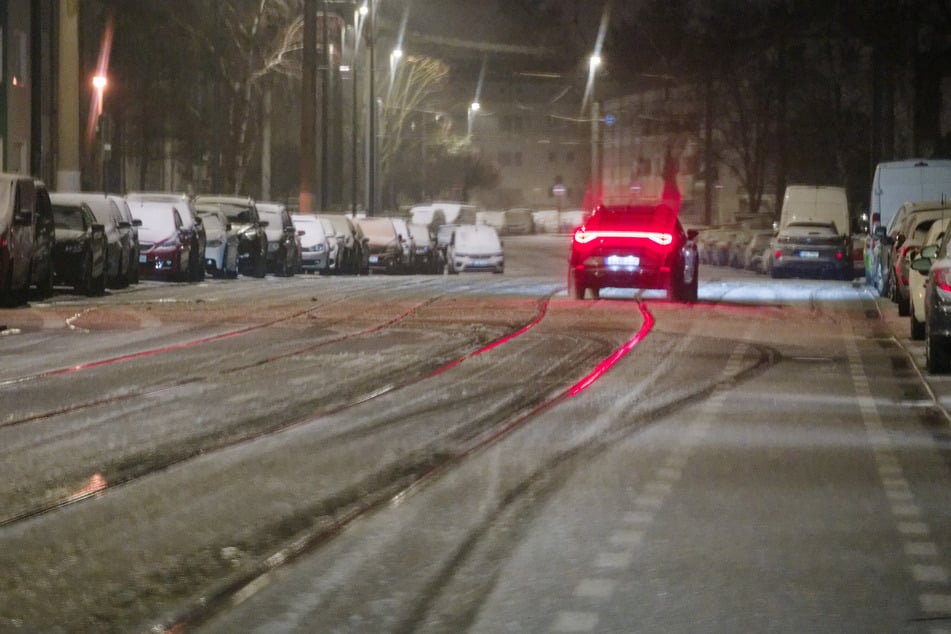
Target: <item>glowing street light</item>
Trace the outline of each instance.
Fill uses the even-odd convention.
[[[471,112],[475,113],[479,111],[481,107],[479,102],[475,100],[470,106],[470,108]]]
[[[104,92],[108,84],[107,76],[98,74],[92,78],[92,84],[96,92],[96,108],[97,116],[102,115],[103,109],[103,100]]]
[[[597,54],[593,54],[589,60],[589,68],[592,73],[596,71],[600,67],[602,63],[602,58]]]

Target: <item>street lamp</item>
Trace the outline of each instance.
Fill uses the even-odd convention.
[[[92,84],[95,90],[95,95],[96,105],[95,109],[96,115],[96,127],[98,142],[98,160],[100,189],[104,192],[106,188],[105,169],[106,141],[105,135],[103,109],[104,93],[108,83],[107,77],[102,74],[96,74],[92,80]]]
[[[104,92],[108,84],[108,80],[105,75],[97,74],[92,78],[92,84],[96,92],[96,112],[97,116],[101,116],[103,111],[103,104]]]
[[[468,120],[467,139],[471,139],[472,135],[473,125],[474,119],[477,113],[480,111],[481,107],[480,103],[477,101],[473,101],[470,105],[468,111]]]

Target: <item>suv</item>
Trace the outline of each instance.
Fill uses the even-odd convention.
[[[38,199],[48,203],[47,197],[38,195],[37,183],[30,177],[14,174],[0,174],[0,297],[7,305],[16,305],[27,301],[32,280],[32,270],[36,256],[50,257],[50,250],[40,248],[41,253],[37,254],[37,211]]]
[[[283,204],[267,202],[258,202],[257,206],[260,217],[267,222],[266,231],[268,242],[268,252],[267,257],[270,270],[283,276],[293,276],[299,267],[300,253],[297,232],[289,213]]]
[[[696,246],[693,241],[697,234],[695,230],[685,232],[674,210],[664,204],[658,205],[599,205],[585,224],[573,233],[568,274],[568,296],[573,299],[584,299],[587,288],[591,290],[594,298],[599,298],[600,288],[617,287],[666,290],[669,300],[695,303],[698,290],[698,260]]]
[[[187,195],[183,194],[156,192],[133,192],[126,195],[126,200],[130,202],[150,202],[171,203],[179,213],[183,224],[182,229],[187,235],[190,242],[189,246],[190,258],[188,263],[187,278],[191,281],[200,281],[204,279],[205,273],[204,255],[206,243],[206,236],[202,221],[195,213]]]
[[[223,212],[237,234],[239,240],[238,259],[240,272],[262,279],[267,273],[267,256],[268,240],[265,230],[267,223],[260,218],[255,201],[248,197],[217,195],[202,195],[195,198],[194,203],[208,207],[216,207]]]

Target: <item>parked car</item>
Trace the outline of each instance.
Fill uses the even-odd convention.
[[[260,218],[267,223],[265,229],[268,242],[268,249],[267,258],[269,271],[285,276],[292,276],[299,268],[300,251],[298,245],[297,230],[294,225],[289,213],[284,205],[278,203],[258,202],[257,207]]]
[[[238,256],[239,242],[238,237],[227,218],[221,210],[215,206],[204,206],[196,203],[194,210],[202,220],[202,224],[205,230],[206,240],[204,259],[206,273],[215,277],[236,278],[238,274]]]
[[[917,258],[912,265],[917,270],[927,272],[924,295],[925,347],[926,367],[930,373],[944,373],[951,370],[951,231],[946,231],[932,258]]]
[[[177,206],[166,201],[135,200],[130,205],[133,215],[142,222],[139,230],[141,251],[139,264],[141,277],[155,277],[177,281],[188,281],[191,277],[191,263],[194,259],[190,252],[194,247],[193,232],[186,227]]]
[[[31,265],[31,285],[37,289],[37,294],[41,297],[47,297],[52,294],[54,281],[53,251],[55,246],[55,223],[48,191],[44,183],[39,180],[34,180],[35,200],[33,251]]]
[[[925,297],[925,288],[930,269],[931,261],[935,258],[938,248],[951,221],[951,217],[939,219],[933,222],[925,237],[922,241],[922,246],[911,259],[908,270],[910,338],[914,340],[924,339],[925,335],[924,307]],[[923,259],[927,261],[927,267],[923,267],[919,261]]]
[[[325,219],[333,226],[338,242],[338,249],[334,259],[335,272],[354,274],[359,272],[360,248],[352,220],[341,214],[321,214],[317,217]]]
[[[200,195],[193,200],[194,204],[206,207],[217,207],[227,218],[238,237],[239,243],[238,257],[239,271],[257,278],[263,278],[267,271],[267,246],[266,223],[260,218],[255,201],[248,197],[213,195]]]
[[[128,202],[124,197],[116,195],[107,196],[114,202],[119,210],[123,221],[120,225],[120,232],[123,237],[123,241],[128,243],[129,262],[128,265],[129,277],[128,282],[134,284],[138,283],[140,246],[139,245],[138,227],[141,226],[141,222],[135,219],[132,215]]]
[[[698,259],[696,247],[693,241],[697,234],[696,230],[684,231],[676,213],[665,205],[602,205],[597,207],[591,217],[573,235],[568,271],[568,294],[571,299],[583,299],[588,288],[596,299],[603,287],[615,287],[665,290],[672,301],[695,302],[698,294]]]
[[[172,203],[183,221],[183,228],[190,243],[189,247],[190,257],[187,276],[190,281],[200,281],[204,278],[205,272],[204,255],[207,237],[201,220],[194,212],[190,198],[186,194],[155,192],[132,192],[125,197],[130,203],[140,201]]]
[[[771,267],[770,274],[772,278],[794,276],[829,277],[837,279],[852,279],[852,262],[850,257],[851,237],[841,235],[834,223],[816,222],[790,222],[780,232],[774,240],[774,251],[771,255]]]
[[[435,237],[430,231],[428,226],[414,223],[408,223],[408,229],[412,238],[415,252],[414,254],[415,272],[430,274],[437,273],[441,270],[441,262],[437,249]]]
[[[892,296],[893,301],[898,305],[899,316],[909,316],[910,306],[909,276],[911,260],[916,258],[932,225],[937,221],[951,216],[951,207],[943,210],[938,209],[918,212],[910,215],[896,244],[897,248],[895,266],[892,276],[893,291]]]
[[[357,273],[363,275],[369,274],[369,254],[368,239],[359,224],[350,216],[351,225],[353,228],[357,247]]]
[[[390,219],[398,235],[403,253],[402,260],[402,271],[406,273],[415,271],[416,267],[415,256],[415,242],[409,229],[408,224],[403,218],[393,217]]]
[[[338,270],[338,266],[343,248],[343,236],[337,234],[335,227],[326,217],[317,216],[323,228],[328,240],[328,273],[336,273]]]
[[[89,295],[99,295],[105,292],[106,284],[106,274],[105,265],[108,245],[104,227],[100,224],[87,204],[82,202],[51,204],[54,225],[55,241],[52,254],[53,258],[54,284],[72,286],[75,291]]]
[[[368,241],[369,254],[368,259],[370,272],[376,271],[390,273],[395,273],[402,270],[402,264],[403,250],[396,230],[390,218],[380,217],[372,217],[356,219]]]
[[[489,271],[499,274],[504,273],[504,252],[502,243],[495,228],[485,225],[473,225],[458,225],[453,232],[447,251],[447,260],[449,273],[454,274],[472,271]]]
[[[503,227],[502,233],[509,235],[526,235],[534,233],[534,223],[531,209],[523,208],[515,208],[507,210],[504,214]]]
[[[73,193],[57,192],[51,194],[51,203],[56,204],[71,204],[86,203],[96,218],[98,224],[103,225],[108,244],[106,258],[106,276],[107,286],[114,288],[127,286],[132,275],[128,269],[130,242],[123,242],[122,227],[125,223],[115,202],[102,193],[71,192]]]
[[[754,234],[751,230],[743,229],[739,229],[734,236],[734,238],[729,247],[729,253],[727,257],[727,265],[736,268],[745,268],[745,258],[746,250],[753,238]]]
[[[31,268],[34,255],[35,220],[37,193],[34,179],[16,174],[0,174],[0,301],[7,305],[15,305],[27,302],[31,281]]]
[[[769,250],[773,235],[772,231],[763,230],[754,232],[751,239],[747,245],[743,257],[744,268],[758,272],[763,272],[763,260],[770,255]]]
[[[291,219],[298,231],[302,233],[301,240],[302,268],[304,272],[313,273],[326,273],[329,266],[329,256],[330,250],[329,240],[324,230],[324,224],[313,214],[292,214]]]

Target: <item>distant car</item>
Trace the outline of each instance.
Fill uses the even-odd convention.
[[[191,277],[191,269],[193,241],[193,232],[186,228],[176,205],[160,201],[134,201],[130,206],[134,217],[143,221],[139,231],[141,252],[140,257],[140,275],[144,277],[155,277],[177,281],[188,281]]]
[[[238,274],[238,238],[223,212],[215,206],[204,206],[195,204],[195,211],[202,220],[206,236],[206,243],[204,256],[206,272],[214,277],[236,278]]]
[[[769,254],[770,245],[773,237],[773,231],[758,231],[753,233],[752,237],[746,247],[743,258],[743,262],[744,268],[758,272],[765,272],[763,269],[763,261]]]
[[[77,202],[51,205],[56,240],[53,249],[54,284],[72,286],[75,291],[89,295],[99,295],[105,292],[106,282],[106,274],[105,267],[107,244],[104,227],[99,223],[86,203]]]
[[[455,274],[463,272],[488,271],[499,274],[504,273],[504,255],[503,246],[496,230],[492,227],[485,225],[460,225],[455,227],[447,251],[448,273]]]
[[[31,284],[36,288],[39,297],[47,297],[52,294],[54,279],[53,252],[55,245],[55,224],[48,190],[42,181],[34,180],[34,185],[36,197],[35,202],[33,248],[31,267]]]
[[[302,265],[304,272],[313,273],[326,273],[329,266],[329,240],[325,233],[323,223],[313,214],[293,214],[291,218],[296,228],[303,233],[301,237]]]
[[[133,284],[138,283],[138,269],[140,251],[138,229],[141,223],[133,217],[128,202],[124,197],[116,195],[107,196],[114,202],[119,210],[123,221],[120,225],[120,232],[123,236],[123,240],[129,244],[128,251],[129,263],[128,268],[129,272],[128,281]]]
[[[525,235],[534,233],[534,223],[531,209],[523,208],[514,208],[506,211],[504,215],[503,228],[502,233],[512,235]]]
[[[793,276],[821,277],[852,280],[853,266],[850,254],[851,238],[839,234],[834,224],[817,222],[790,222],[778,235],[773,242],[775,250],[772,254],[770,275],[774,278]]]
[[[666,290],[669,300],[685,302],[696,302],[698,293],[698,258],[695,244],[696,230],[685,232],[675,212],[665,205],[599,205],[586,222],[573,233],[568,274],[568,294],[571,299],[584,299],[586,290],[590,289],[595,298],[599,297],[600,289],[610,287]]]
[[[359,272],[360,247],[352,220],[341,214],[321,214],[317,217],[325,219],[332,225],[338,241],[338,249],[334,259],[335,271],[339,273],[355,274]]]
[[[380,217],[356,219],[368,241],[369,253],[368,259],[370,271],[376,271],[388,273],[396,273],[402,270],[402,264],[403,250],[396,230],[390,218]]]
[[[892,290],[891,297],[898,306],[899,316],[908,316],[910,308],[909,281],[909,274],[910,260],[916,256],[933,223],[937,221],[951,216],[951,206],[943,209],[922,210],[909,214],[895,245],[895,249],[892,255],[894,264],[891,277]]]
[[[239,272],[263,279],[267,271],[267,236],[254,200],[246,197],[235,196],[201,195],[194,199],[194,204],[202,206],[214,206],[224,213],[239,239]]]
[[[390,219],[398,235],[403,253],[402,260],[402,271],[407,273],[415,271],[416,266],[415,259],[416,255],[415,248],[415,242],[409,229],[408,224],[403,218],[393,217]]]
[[[115,202],[103,193],[73,193],[57,192],[51,194],[51,203],[56,204],[77,204],[81,202],[86,203],[96,217],[97,223],[103,225],[108,244],[106,259],[106,278],[108,286],[114,288],[127,286],[132,276],[128,269],[129,263],[129,250],[132,242],[125,240],[122,231],[125,223]]]
[[[932,258],[919,258],[911,265],[917,270],[927,273],[924,295],[925,352],[927,371],[933,373],[944,373],[951,370],[951,250],[951,231],[946,231]]]
[[[191,243],[189,244],[190,258],[187,276],[190,281],[201,281],[205,276],[204,254],[206,243],[206,234],[201,220],[194,212],[190,198],[186,194],[159,192],[131,192],[125,197],[130,203],[138,201],[173,203],[183,222],[183,229]]]
[[[415,265],[414,270],[416,272],[430,274],[440,272],[440,259],[438,253],[435,237],[426,225],[410,223],[408,229],[413,240],[415,253],[414,261]]]
[[[267,258],[269,270],[283,276],[292,276],[297,271],[300,258],[297,235],[297,231],[285,206],[279,203],[257,202],[257,208],[261,220],[267,222],[265,229],[268,242],[268,249]]]
[[[922,247],[915,252],[908,265],[909,312],[910,330],[910,339],[915,340],[924,339],[926,327],[924,319],[925,311],[925,295],[927,279],[930,273],[930,264],[935,257],[939,246],[951,222],[951,217],[936,220],[931,226],[922,242]],[[927,266],[923,266],[922,259],[927,262]]]

